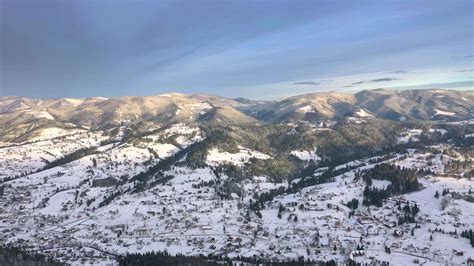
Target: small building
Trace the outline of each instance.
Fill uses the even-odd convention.
[[[123,234],[126,228],[127,227],[123,224],[116,224],[118,225],[113,225],[107,226],[104,228],[108,229],[117,234],[117,236],[119,236]]]
[[[139,227],[141,228],[136,228],[134,231],[134,235],[137,236],[142,237],[146,236],[150,236],[152,231],[152,229],[151,228],[143,227]]]
[[[394,230],[393,235],[396,237],[402,237],[404,234],[404,232],[400,230]]]

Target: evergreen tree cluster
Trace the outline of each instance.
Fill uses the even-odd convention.
[[[90,147],[86,148],[83,148],[75,151],[60,158],[49,163],[37,172],[49,169],[66,164],[84,157],[90,155],[94,154],[98,151],[96,147]]]
[[[296,259],[285,261],[273,261],[262,258],[258,256],[249,257],[239,256],[235,258],[230,258],[219,255],[208,254],[207,256],[202,255],[194,256],[186,256],[181,254],[173,255],[170,254],[165,251],[154,251],[141,254],[129,254],[118,259],[119,265],[122,266],[153,266],[157,265],[180,266],[199,266],[246,265],[277,266],[294,266],[337,265],[333,260],[325,262],[323,261],[314,261],[300,257]]]
[[[11,266],[62,266],[66,264],[55,261],[44,255],[37,253],[31,253],[26,251],[21,248],[17,247],[0,247],[0,265]]]
[[[461,232],[460,236],[466,238],[471,242],[469,242],[472,247],[474,248],[474,233],[472,229],[468,230],[466,230]]]
[[[417,178],[421,176],[430,173],[426,171],[413,169],[403,168],[399,166],[390,164],[380,164],[372,168],[363,172],[356,174],[356,178],[361,176],[366,183],[367,184],[363,192],[364,197],[363,204],[364,206],[374,205],[380,207],[382,206],[383,200],[389,198],[390,196],[403,194],[419,190],[421,186]],[[387,180],[391,182],[386,188],[377,188],[372,186],[372,179],[383,180]]]
[[[354,198],[345,205],[353,210],[358,208],[359,204],[359,200],[355,198]]]

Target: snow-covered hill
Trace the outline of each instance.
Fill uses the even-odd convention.
[[[379,264],[385,262],[395,265],[425,264],[429,265],[462,264],[474,255],[474,250],[467,238],[463,237],[474,225],[473,139],[474,129],[472,122],[436,123],[411,121],[397,122],[377,118],[377,113],[367,108],[354,108],[347,118],[331,121],[295,121],[291,123],[261,123],[237,110],[245,104],[264,104],[199,95],[191,96],[170,94],[144,99],[129,98],[113,101],[96,98],[76,100],[66,99],[54,102],[11,99],[3,99],[3,119],[18,112],[36,114],[32,121],[22,120],[20,129],[4,127],[10,134],[0,145],[0,243],[26,247],[71,264],[116,264],[117,256],[152,251],[166,251],[172,254],[197,255],[213,254],[233,258],[258,258],[264,261],[284,261],[300,259],[322,262],[333,260],[339,263],[354,262]],[[66,116],[74,117],[73,112],[62,117],[51,106],[73,110],[80,105],[94,113],[92,106],[114,106],[111,121],[119,116],[119,111],[131,102],[138,107],[122,117],[138,114],[137,123],[123,121],[102,127],[94,127],[97,117],[74,121],[62,120]],[[162,103],[168,111],[152,111],[158,116],[149,116],[137,106],[146,102]],[[196,116],[196,119],[163,119],[167,116]],[[313,110],[299,104],[298,110],[306,112]],[[49,106],[39,112],[34,108],[45,105]]]

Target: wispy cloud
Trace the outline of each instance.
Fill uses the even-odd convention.
[[[388,89],[433,89],[438,88],[445,89],[466,88],[473,88],[474,84],[474,81],[470,80],[467,80],[463,81],[450,82],[442,83],[433,83],[423,84],[404,86],[391,87]]]
[[[408,71],[400,69],[401,70],[397,70],[389,72],[389,73],[396,74],[408,74]]]
[[[320,85],[321,83],[322,82],[308,81],[303,81],[301,82],[296,82],[292,84],[295,85],[311,85],[315,86],[316,85]]]
[[[326,79],[325,80],[321,80],[320,83],[325,83],[326,84],[334,82],[332,81],[334,80]]]
[[[352,83],[352,85],[357,85],[371,83],[388,82],[397,80],[401,80],[398,78],[379,78],[375,79],[363,81],[360,81]]]
[[[465,69],[463,70],[459,70],[455,72],[474,72],[474,69]]]
[[[371,83],[381,82],[385,82],[397,80],[401,80],[397,78],[378,78],[380,79],[375,79],[368,81]]]
[[[292,83],[292,85],[306,85],[315,86],[323,84],[330,84],[334,81],[333,80],[327,79],[322,79],[324,80],[316,81],[304,81]]]
[[[474,55],[470,54],[472,55],[465,55],[453,56],[450,58],[458,60],[459,59],[467,59],[474,58]]]

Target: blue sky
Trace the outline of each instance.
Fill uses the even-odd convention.
[[[233,97],[241,96],[258,99],[267,99],[300,93],[322,91],[353,91],[378,88],[432,88],[472,89],[474,85],[474,1],[338,1],[223,0],[165,1],[131,1],[82,0],[76,1],[0,0],[0,96],[11,95],[34,97],[71,97],[141,95],[152,95],[172,91],[188,93],[205,93]]]

